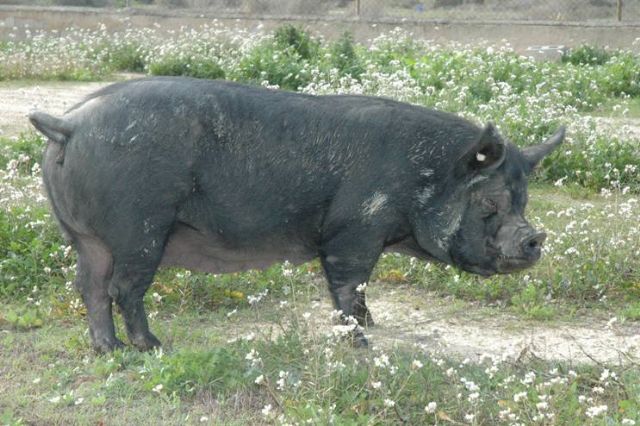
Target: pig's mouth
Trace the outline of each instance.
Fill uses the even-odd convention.
[[[515,257],[503,255],[498,255],[496,263],[496,272],[500,274],[506,274],[519,271],[530,267],[534,265],[540,258],[535,258]]]
[[[504,254],[500,248],[491,240],[486,241],[484,256],[480,258],[476,258],[463,251],[450,250],[449,254],[453,264],[466,271],[485,277],[489,277],[498,274],[507,274],[517,272],[529,268],[539,261],[540,255],[534,256],[511,256]]]
[[[489,267],[477,265],[462,265],[462,269],[475,274],[485,277],[489,277],[498,274],[507,274],[520,271],[528,268],[535,264],[537,260],[534,260],[516,257],[512,257],[501,255],[495,260],[495,266]]]
[[[466,265],[461,267],[468,272],[470,272],[481,276],[486,278],[494,275],[499,272],[495,269],[491,269],[483,267],[476,265]]]
[[[482,264],[475,262],[470,258],[468,258],[461,253],[456,253],[452,251],[450,254],[452,264],[468,272],[479,275],[483,277],[489,277],[497,273],[501,273],[497,269],[497,262],[485,262]]]

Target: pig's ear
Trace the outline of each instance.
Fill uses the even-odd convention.
[[[566,130],[565,126],[561,126],[551,137],[541,144],[525,148],[522,152],[529,165],[531,170],[546,156],[562,143],[564,139]]]
[[[475,172],[479,172],[491,170],[498,168],[504,161],[506,154],[506,147],[498,135],[493,123],[488,123],[484,129],[478,141],[464,154],[460,158],[458,162],[458,169],[464,174]]]

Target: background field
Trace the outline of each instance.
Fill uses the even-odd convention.
[[[290,25],[271,33],[247,32],[214,24],[165,34],[161,28],[133,29],[113,34],[103,30],[71,30],[63,34],[37,33],[25,41],[9,39],[0,42],[0,130],[0,360],[0,423],[13,424],[303,424],[635,424],[640,421],[640,230],[638,224],[640,181],[640,57],[633,53],[585,46],[575,48],[558,62],[539,62],[515,53],[509,46],[438,44],[420,41],[399,29],[364,44],[354,43],[349,33],[330,43]],[[450,268],[389,254],[382,258],[368,287],[376,327],[367,331],[374,346],[371,351],[353,351],[343,339],[343,328],[334,326],[321,271],[316,261],[302,266],[275,265],[266,271],[216,276],[169,269],[159,273],[146,298],[153,329],[165,344],[162,351],[142,354],[130,349],[99,357],[90,350],[83,307],[73,286],[75,256],[56,230],[41,190],[39,162],[43,141],[27,127],[23,114],[35,106],[58,114],[92,90],[114,80],[147,74],[178,75],[228,79],[308,93],[359,93],[383,96],[458,113],[477,123],[493,121],[504,135],[522,147],[539,142],[561,124],[569,125],[567,145],[543,164],[532,183],[529,219],[549,233],[544,259],[534,268],[521,274],[483,279]]]

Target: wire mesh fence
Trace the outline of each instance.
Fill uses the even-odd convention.
[[[362,16],[389,17],[420,19],[494,20],[574,21],[612,21],[625,20],[636,21],[640,20],[640,0],[605,0],[415,0],[353,0],[355,11]]]
[[[550,21],[640,21],[640,0],[562,0],[152,0],[160,2],[177,2],[183,6],[211,8],[217,8],[222,11],[232,11],[251,14],[332,16],[371,18],[422,19],[480,20],[525,20]]]
[[[640,0],[0,0],[0,4],[27,4],[105,7],[131,7],[185,9],[205,10],[223,15],[260,16],[321,16],[369,19],[422,20],[518,21],[589,22],[593,23],[612,22],[640,22]]]

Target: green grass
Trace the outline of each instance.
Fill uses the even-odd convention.
[[[618,99],[608,99],[593,113],[599,116],[610,117],[619,117],[620,113],[624,111],[625,112],[624,116],[628,118],[635,119],[640,118],[640,97],[634,97],[622,100]]]
[[[626,104],[626,106],[629,110],[628,115],[630,117],[636,118],[640,118],[640,98],[636,97],[629,100]]]
[[[175,424],[243,424],[309,422],[313,424],[432,424],[449,420],[474,424],[509,424],[507,417],[513,415],[528,423],[550,416],[560,424],[584,424],[592,420],[586,414],[589,407],[607,405],[607,412],[594,419],[592,424],[621,424],[623,418],[640,420],[640,369],[625,366],[593,366],[525,359],[512,363],[486,358],[469,362],[405,346],[367,351],[353,350],[343,338],[325,336],[317,322],[325,322],[318,311],[306,318],[301,310],[309,307],[309,297],[302,292],[288,297],[289,304],[283,307],[270,297],[255,308],[242,308],[229,317],[230,307],[200,314],[159,315],[154,321],[159,337],[166,343],[163,352],[140,353],[130,349],[96,357],[88,347],[85,322],[82,318],[58,319],[27,333],[4,330],[0,335],[0,356],[7,361],[0,372],[0,404],[4,409],[4,418],[25,423],[72,424],[100,423],[115,424],[152,423]],[[427,413],[424,408],[434,402],[438,405],[433,413]]]

